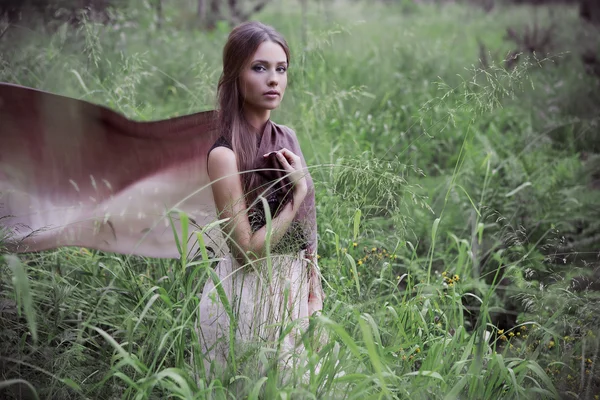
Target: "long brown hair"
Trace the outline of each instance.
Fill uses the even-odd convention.
[[[289,66],[290,52],[287,43],[283,36],[272,27],[261,23],[252,21],[240,24],[231,31],[223,50],[223,70],[218,83],[217,92],[219,107],[219,130],[221,135],[231,144],[237,159],[238,170],[242,172],[252,168],[256,159],[257,141],[256,135],[252,134],[252,128],[244,116],[243,109],[244,100],[241,95],[239,80],[242,71],[261,44],[267,40],[279,44],[284,50]],[[248,195],[248,189],[252,187],[254,173],[242,173],[241,177],[244,193]]]

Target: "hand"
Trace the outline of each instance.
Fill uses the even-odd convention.
[[[305,177],[306,173],[303,169],[301,158],[289,150],[284,148],[276,152],[276,157],[283,169],[288,173],[288,177],[294,188],[294,190],[303,190],[307,189],[307,183]]]

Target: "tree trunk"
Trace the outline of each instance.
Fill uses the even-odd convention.
[[[600,1],[596,0],[581,0],[580,5],[580,17],[585,20],[590,22],[596,25],[600,25]]]
[[[206,22],[206,28],[209,30],[215,30],[217,21],[221,18],[220,10],[220,6],[221,0],[210,0],[209,7],[209,11]]]
[[[157,22],[157,29],[161,30],[163,19],[163,13],[162,0],[155,0],[156,2]]]
[[[197,13],[198,20],[202,23],[203,23],[206,17],[206,4],[205,0],[198,0]]]
[[[301,6],[301,36],[303,48],[307,49],[308,43],[307,33],[308,27],[307,28],[308,23],[307,15],[308,13],[308,5],[307,0],[300,0]]]

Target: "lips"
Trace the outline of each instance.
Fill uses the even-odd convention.
[[[264,95],[268,95],[270,96],[275,95],[279,95],[279,92],[277,91],[267,91],[269,92],[265,92]]]

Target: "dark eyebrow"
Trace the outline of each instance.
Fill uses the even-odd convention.
[[[264,60],[254,60],[253,63],[261,63],[269,65],[270,63],[268,61]],[[275,64],[279,65],[282,64],[286,65],[288,64],[287,61],[280,61]]]

